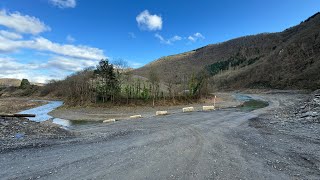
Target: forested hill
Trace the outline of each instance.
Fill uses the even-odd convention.
[[[176,55],[164,57],[133,71],[136,75],[147,77],[149,72],[156,70],[163,82],[168,82],[174,79],[178,81],[184,78],[200,72],[204,72],[210,74],[210,82],[220,89],[227,88],[280,88],[315,89],[320,88],[320,14],[319,12],[298,25],[277,33],[267,33],[243,37],[227,41],[223,43],[210,45],[188,52]]]

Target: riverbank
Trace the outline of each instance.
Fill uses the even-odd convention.
[[[0,98],[0,113],[17,113],[24,110],[29,109],[40,106],[48,103],[44,101],[32,101],[32,99],[28,98],[15,98],[9,97],[11,98]]]
[[[63,106],[52,111],[48,114],[57,118],[66,119],[74,121],[102,121],[108,119],[116,119],[120,120],[122,119],[126,119],[130,116],[138,114],[142,115],[144,117],[151,117],[155,115],[156,111],[167,111],[171,114],[181,112],[183,107],[192,106],[197,110],[201,110],[202,106],[213,105],[215,101],[212,99],[201,99],[199,103],[195,103],[182,105],[166,106],[154,106],[156,107],[148,106],[125,106],[127,105],[122,106],[102,107],[96,106],[98,107],[67,107]],[[215,93],[216,97],[217,95],[216,102],[216,109],[223,108],[231,107],[235,107],[241,104],[241,102],[234,98],[231,93],[225,93],[219,92],[221,93]]]
[[[73,136],[75,133],[63,129],[59,126],[49,122],[50,121],[41,122],[37,122],[31,121],[25,118],[0,118],[0,151],[11,149],[18,149],[24,147],[39,147],[47,145],[50,142],[48,141],[65,139]]]
[[[207,179],[211,177],[217,179],[279,179],[318,179],[320,173],[319,137],[320,126],[314,119],[320,118],[312,114],[306,117],[305,111],[309,112],[309,103],[311,112],[319,111],[319,96],[315,94],[271,93],[248,95],[254,99],[260,99],[268,102],[270,106],[252,111],[242,111],[238,108],[230,108],[207,112],[179,113],[166,116],[161,116],[124,121],[120,121],[109,124],[99,123],[74,129],[75,137],[63,140],[57,139],[50,139],[37,143],[41,146],[23,148],[13,151],[0,153],[0,166],[5,170],[0,172],[0,176],[6,179],[34,179],[38,178],[51,179],[126,179],[134,177],[138,179],[170,179],[174,178],[181,179]],[[306,104],[303,108],[300,104]],[[290,111],[295,109],[299,111]],[[42,164],[38,166],[34,164]]]

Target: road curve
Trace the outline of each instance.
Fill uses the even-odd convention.
[[[79,140],[40,148],[32,148],[17,150],[0,154],[0,179],[33,179],[37,178],[50,179],[177,179],[292,179],[291,175],[267,164],[268,159],[272,159],[272,152],[266,152],[264,144],[272,145],[272,139],[266,139],[254,128],[248,125],[248,119],[256,117],[256,113],[244,112],[233,110],[221,110],[210,112],[199,112],[178,114],[134,120],[122,121],[111,124],[105,124],[84,129],[80,131],[83,137]],[[260,144],[252,144],[256,139]]]

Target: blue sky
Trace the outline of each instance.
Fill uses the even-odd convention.
[[[270,0],[266,1],[252,0],[197,0],[135,0],[38,0],[1,0],[0,5],[0,78],[6,77],[15,78],[28,78],[32,81],[44,82],[50,79],[60,79],[73,72],[88,66],[94,66],[102,58],[116,59],[121,58],[129,62],[132,67],[139,67],[163,56],[180,53],[198,48],[206,45],[224,41],[241,36],[267,32],[277,32],[298,24],[320,10],[320,0]]]

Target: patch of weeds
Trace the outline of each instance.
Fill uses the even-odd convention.
[[[247,111],[251,111],[262,108],[266,107],[270,104],[269,103],[264,101],[258,100],[250,100],[245,102],[239,106],[241,110]]]

